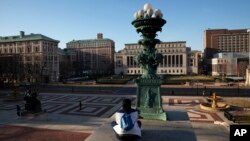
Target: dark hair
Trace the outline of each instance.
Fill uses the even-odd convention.
[[[123,102],[122,106],[124,111],[127,113],[130,113],[131,109],[131,100],[129,99],[124,99]]]

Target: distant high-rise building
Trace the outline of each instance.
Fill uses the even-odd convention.
[[[32,34],[27,35],[22,31],[20,31],[20,35],[14,36],[10,36],[0,37],[0,57],[4,58],[6,56],[16,56],[18,55],[19,60],[18,58],[19,63],[26,67],[22,68],[24,69],[23,75],[24,77],[19,78],[21,82],[22,81],[27,81],[34,82],[39,81],[36,79],[38,79],[43,82],[56,81],[58,80],[59,72],[59,68],[58,49],[58,45],[59,41],[48,37],[41,34],[36,34],[30,33]]]
[[[224,29],[209,29],[204,31],[204,52],[205,66],[204,66],[208,73],[211,73],[212,69],[211,64],[212,66],[212,64],[211,60],[216,53],[225,52],[249,52],[249,45],[250,41],[249,37],[249,33],[248,29],[236,29],[232,30]]]
[[[222,52],[249,52],[249,34],[247,29],[237,29],[233,30],[223,29],[209,29],[204,31],[204,41],[205,57],[208,59],[212,58],[215,53]]]
[[[157,74],[168,74],[181,75],[190,74],[191,70],[189,66],[190,54],[191,48],[186,46],[186,42],[184,41],[178,41],[176,42],[160,42],[162,43],[156,45],[156,48],[157,52],[162,54],[163,55],[163,59],[158,68],[157,69]],[[143,74],[142,69],[135,60],[137,55],[142,51],[143,47],[142,45],[136,44],[125,44],[125,48],[119,52],[115,53],[115,74],[125,74],[134,75]]]
[[[67,43],[66,46],[69,49],[75,50],[77,55],[75,60],[79,63],[79,67],[81,71],[81,72],[91,74],[113,74],[114,70],[114,62],[115,42],[112,40],[107,38],[103,38],[103,34],[102,33],[98,33],[97,35],[97,39],[83,40],[74,40]]]

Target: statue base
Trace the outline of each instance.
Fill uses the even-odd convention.
[[[139,112],[140,117],[144,119],[158,120],[162,120],[166,121],[167,120],[167,116],[165,111],[163,110],[162,105],[162,101],[160,93],[160,86],[162,82],[159,78],[150,79],[148,78],[139,78],[135,80],[138,86],[137,91],[137,97],[136,108]]]

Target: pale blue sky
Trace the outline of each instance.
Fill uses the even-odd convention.
[[[20,30],[28,34],[33,33],[40,33],[42,34],[60,41],[59,47],[64,48],[66,47],[66,43],[72,40],[89,39],[96,38],[96,34],[100,32],[103,33],[105,38],[109,38],[115,41],[116,45],[116,51],[122,49],[126,43],[136,43],[140,38],[131,24],[133,19],[133,15],[137,10],[142,9],[144,4],[148,2],[152,4],[153,9],[160,9],[164,15],[163,18],[167,20],[167,24],[163,27],[163,31],[157,35],[161,41],[187,41],[187,45],[191,47],[194,50],[203,50],[203,31],[208,28],[227,28],[231,29],[246,28],[250,28],[250,0],[0,0],[0,36],[5,36],[18,35]]]

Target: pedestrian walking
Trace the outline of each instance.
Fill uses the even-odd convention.
[[[16,108],[18,117],[22,116],[21,115],[21,109],[19,105],[16,105]]]
[[[80,100],[79,102],[79,110],[81,110],[82,106],[82,104]]]
[[[171,94],[172,95],[176,94],[175,93],[172,89]]]
[[[212,90],[211,92],[210,90],[210,96],[214,95],[213,94]]]
[[[203,98],[206,94],[205,89],[202,94],[203,96]]]

